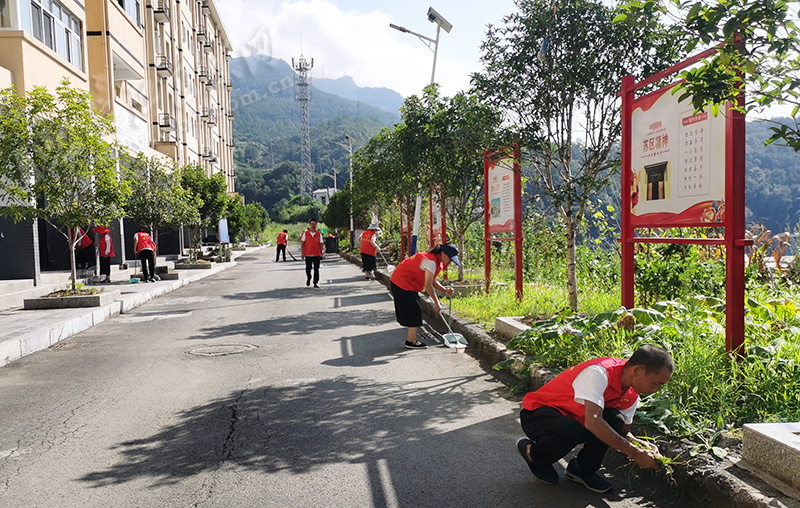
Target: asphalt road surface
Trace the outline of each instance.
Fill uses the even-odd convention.
[[[359,269],[334,256],[322,262],[320,289],[306,287],[303,262],[275,263],[273,248],[239,256],[237,266],[171,293],[40,352],[0,368],[0,507],[487,507],[683,507],[690,505],[662,483],[648,476],[632,477],[627,469],[606,472],[617,488],[609,495],[598,495],[564,478],[554,486],[536,483],[517,451],[519,401],[474,357],[442,347],[413,351],[404,350],[405,330],[395,323],[392,301],[384,286],[364,280]]]

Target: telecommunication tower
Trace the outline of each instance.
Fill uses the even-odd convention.
[[[302,138],[301,159],[301,175],[300,194],[303,196],[311,197],[312,191],[312,180],[313,168],[311,160],[309,117],[309,108],[311,79],[309,72],[313,67],[313,57],[309,62],[301,55],[297,63],[292,58],[292,66],[296,72],[295,78],[296,94],[296,100],[300,103],[301,109],[301,134]]]

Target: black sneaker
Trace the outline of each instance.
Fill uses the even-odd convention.
[[[309,279],[311,278],[307,279],[306,284],[308,286],[310,286],[311,279]]]
[[[552,485],[557,483],[559,478],[558,474],[552,465],[541,467],[535,466],[528,457],[525,451],[528,444],[534,444],[529,438],[520,438],[517,442],[517,447],[518,451],[525,461],[535,478],[539,481],[543,483]]]
[[[568,464],[565,475],[570,480],[583,485],[588,489],[597,493],[605,493],[610,491],[614,486],[595,472],[588,472],[581,470],[577,463],[575,458],[572,458]]]
[[[315,288],[319,288],[320,286],[318,284],[314,284],[313,288],[314,287]]]
[[[406,341],[404,346],[408,349],[426,349],[429,347],[426,345],[418,340],[413,343]]]

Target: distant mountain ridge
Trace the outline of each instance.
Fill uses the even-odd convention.
[[[391,113],[397,113],[402,105],[404,99],[400,94],[392,90],[385,88],[379,88],[359,87],[351,76],[344,76],[337,79],[314,78],[312,82],[312,86],[322,91],[348,99],[365,103]]]

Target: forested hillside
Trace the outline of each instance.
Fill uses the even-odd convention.
[[[233,125],[236,147],[234,157],[237,173],[236,191],[243,194],[247,202],[261,202],[269,211],[281,200],[299,192],[299,168],[301,144],[301,107],[295,99],[294,72],[290,65],[280,60],[262,56],[256,56],[231,60],[231,71],[234,82],[232,101],[235,114]],[[341,188],[349,178],[348,169],[347,149],[335,143],[346,144],[345,133],[355,139],[354,150],[382,129],[399,121],[399,111],[390,112],[382,109],[402,102],[402,98],[394,91],[383,89],[360,89],[349,79],[334,80],[313,80],[309,110],[312,161],[315,167],[314,188],[334,187]],[[313,86],[314,82],[327,83],[331,89],[338,90],[350,99],[321,91]],[[323,176],[336,173],[336,185],[331,176]]]
[[[794,231],[800,220],[800,155],[787,147],[774,144],[765,147],[764,142],[771,134],[769,127],[774,124],[767,122],[749,122],[747,128],[746,165],[746,203],[748,223],[762,223],[775,233],[783,231]],[[782,122],[793,122],[789,119],[781,119]]]

